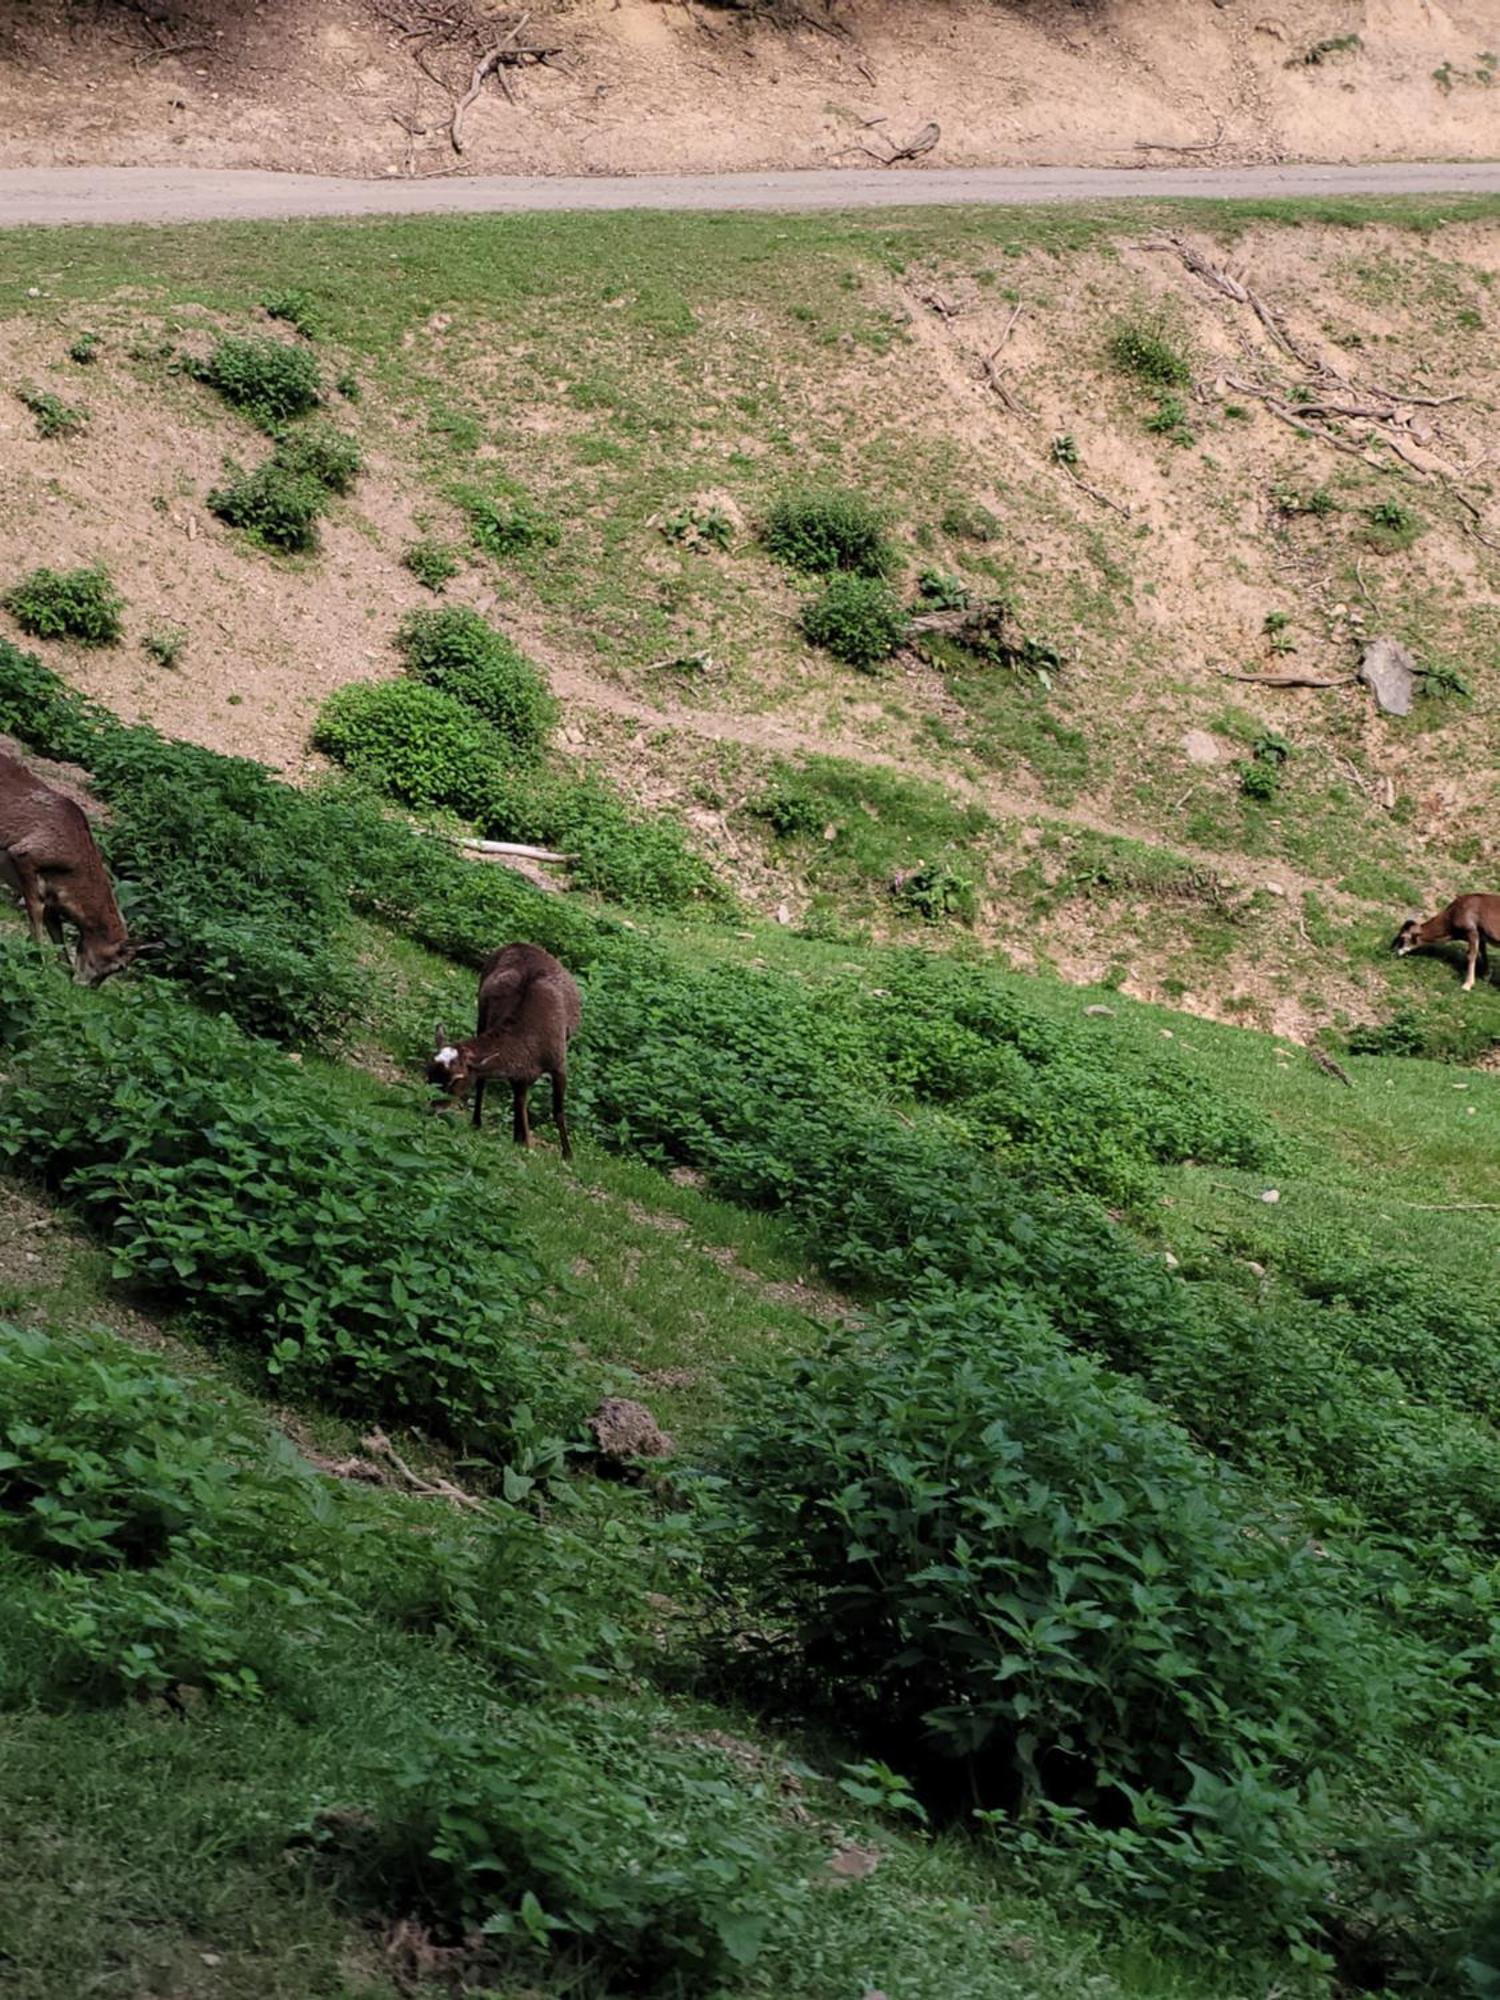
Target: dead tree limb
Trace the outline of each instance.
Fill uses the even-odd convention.
[[[1220,669],[1220,677],[1264,688],[1305,688],[1322,689],[1333,688],[1351,684],[1358,678],[1355,674],[1332,678],[1320,678],[1293,674],[1285,675],[1258,675]]]
[[[505,36],[479,59],[474,68],[468,88],[455,105],[450,126],[450,138],[454,152],[463,154],[462,124],[468,108],[478,97],[488,76],[498,67],[506,51],[515,44],[532,18],[529,11],[519,17]]]

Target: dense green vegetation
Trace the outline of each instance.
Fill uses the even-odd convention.
[[[1496,1968],[1495,1767],[1498,1286],[1481,1272],[1458,1294],[1421,1260],[1334,1230],[1285,1240],[1264,1275],[1207,1243],[1172,1270],[1154,1245],[1166,1175],[1215,1169],[1249,1184],[1309,1171],[1301,1148],[1197,1058],[1047,1013],[1022,981],[913,953],[838,953],[819,966],[746,965],[708,933],[642,932],[473,865],[356,793],[292,793],[256,769],[117,726],[14,648],[0,652],[0,726],[88,766],[117,814],[104,836],[131,910],[167,934],[169,979],[80,997],[22,951],[5,955],[3,1145],[107,1238],[118,1274],[185,1308],[198,1333],[323,1404],[408,1420],[470,1452],[476,1478],[518,1499],[557,1470],[587,1403],[589,1373],[520,1331],[539,1280],[526,1244],[490,1214],[494,1188],[452,1173],[445,1138],[360,1130],[311,1073],[244,1031],[302,1042],[378,1014],[358,912],[472,967],[503,936],[530,935],[567,956],[587,989],[574,1075],[580,1122],[613,1149],[694,1172],[722,1199],[784,1217],[813,1259],[869,1307],[865,1326],[753,1369],[650,1565],[700,1617],[678,1628],[652,1673],[838,1732],[849,1759],[892,1760],[938,1819],[966,1823],[1003,1876],[1020,1864],[1114,1919],[1150,1906],[1158,1935],[1403,1990],[1482,1995]],[[763,1976],[814,1923],[779,1830],[748,1836],[721,1778],[674,1750],[635,1766],[616,1746],[636,1723],[536,1718],[495,1746],[458,1721],[426,1747],[404,1731],[366,1841],[323,1840],[344,1895],[454,1931],[480,1922],[505,1950],[582,1949],[595,1977],[706,1992]],[[245,1677],[271,1691],[280,1671],[158,1527],[167,1581],[119,1583],[83,1620],[97,1690],[185,1677],[220,1699]],[[621,1876],[579,1802],[585,1773],[610,1756],[640,1873]],[[626,1564],[607,1601],[645,1626],[646,1571]],[[13,1470],[30,1508],[51,1474],[27,1458]],[[621,1532],[645,1534],[648,1513],[622,1496]],[[196,1463],[161,1485],[167,1520]],[[299,865],[262,866],[280,840]],[[25,1561],[52,1562],[31,1529]]]

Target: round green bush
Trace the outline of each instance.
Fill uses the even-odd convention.
[[[319,403],[319,369],[310,350],[265,337],[230,337],[220,340],[207,360],[197,366],[194,372],[263,429],[274,432],[288,420],[306,413]]]
[[[44,567],[31,572],[0,599],[25,632],[41,638],[71,637],[86,645],[103,646],[119,640],[125,602],[103,564],[60,573]]]
[[[886,534],[883,516],[859,494],[836,489],[782,495],[771,508],[761,536],[770,553],[791,568],[808,574],[829,575],[843,570],[866,577],[888,577],[897,565],[897,554]]]
[[[482,813],[503,748],[494,731],[469,706],[439,689],[410,681],[352,683],[336,691],[324,706],[313,735],[314,745],[373,786],[418,809],[448,808],[471,818]]]
[[[512,750],[527,759],[538,757],[546,746],[557,718],[557,706],[540,671],[512,643],[471,609],[456,606],[411,612],[398,630],[397,643],[414,678],[467,704],[493,726]]]
[[[289,433],[277,443],[274,461],[290,475],[311,477],[329,491],[344,495],[351,490],[356,477],[363,468],[363,456],[355,440],[329,424],[316,423]]]
[[[875,577],[844,573],[833,576],[822,593],[804,606],[801,623],[806,637],[841,661],[867,672],[895,652],[907,637],[909,618],[889,585]]]
[[[284,552],[306,552],[318,546],[317,523],[326,505],[327,487],[308,472],[291,470],[276,455],[249,474],[231,463],[226,484],[209,492],[206,500],[211,511],[229,525],[241,529],[263,545]]]

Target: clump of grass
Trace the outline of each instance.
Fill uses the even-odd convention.
[[[469,518],[472,538],[480,550],[498,560],[506,560],[535,550],[555,547],[561,542],[561,526],[555,519],[527,499],[493,500],[470,494],[460,498]]]
[[[1148,433],[1164,437],[1169,441],[1183,448],[1192,446],[1196,437],[1189,423],[1186,406],[1178,396],[1168,394],[1159,398],[1156,409],[1144,422]]]
[[[70,344],[67,351],[69,359],[80,365],[90,365],[97,360],[101,347],[100,335],[91,331],[87,331],[77,336]]]
[[[1265,731],[1251,745],[1251,758],[1239,765],[1240,790],[1245,797],[1257,803],[1268,803],[1279,794],[1284,766],[1292,754],[1291,745],[1277,732]]]
[[[267,294],[260,303],[270,319],[282,321],[291,325],[307,340],[315,341],[319,335],[321,320],[315,301],[310,293],[299,287]]]
[[[230,526],[240,529],[262,546],[285,554],[312,551],[318,544],[317,523],[326,506],[326,487],[309,473],[291,471],[274,456],[252,472],[246,472],[230,461],[225,484],[211,491],[206,501],[211,511]]]
[[[991,511],[979,503],[960,503],[949,504],[938,523],[942,533],[951,539],[987,543],[999,538],[1002,524]]]
[[[260,427],[275,435],[290,420],[305,414],[320,402],[320,379],[316,359],[307,349],[264,337],[229,337],[219,340],[208,359],[194,364],[193,373]]]
[[[441,594],[447,582],[458,573],[460,565],[456,554],[450,545],[431,539],[421,539],[409,546],[403,554],[403,564],[420,583],[435,594]]]
[[[888,583],[878,577],[842,572],[831,577],[823,592],[803,606],[802,625],[806,637],[844,663],[869,672],[897,650],[909,631],[909,618]]]
[[[704,508],[683,507],[676,510],[661,521],[661,532],[668,539],[700,551],[711,549],[725,551],[730,547],[733,537],[733,521],[723,509],[711,506]]]
[[[761,534],[767,551],[790,568],[806,574],[831,576],[842,571],[867,580],[890,577],[897,565],[897,553],[887,534],[883,516],[863,496],[839,488],[785,494],[772,505]]]
[[[142,649],[155,664],[166,669],[174,669],[179,665],[187,644],[188,634],[181,627],[164,626],[150,628],[141,638]]]
[[[933,568],[924,568],[917,577],[917,597],[920,608],[926,611],[966,609],[970,602],[970,591],[959,577]]]
[[[1367,510],[1365,538],[1370,547],[1382,553],[1400,552],[1411,547],[1423,531],[1425,524],[1419,516],[1396,500],[1385,500]]]
[[[121,635],[125,601],[113,583],[107,568],[101,564],[63,572],[40,566],[0,598],[25,632],[40,638],[72,638],[85,645],[102,646],[115,643]]]
[[[1053,437],[1049,452],[1052,462],[1066,469],[1075,468],[1079,462],[1079,450],[1075,439],[1071,433],[1060,433]]]
[[[88,414],[83,408],[68,403],[52,392],[40,389],[30,383],[24,383],[15,390],[16,397],[34,416],[39,434],[44,438],[73,437],[88,428]]]
[[[351,371],[345,370],[337,377],[334,385],[338,394],[351,403],[358,403],[362,396],[362,387],[356,375]]]
[[[1118,322],[1108,337],[1106,352],[1111,364],[1117,371],[1153,388],[1165,390],[1185,387],[1192,381],[1189,358],[1174,333],[1162,319],[1132,318]]]
[[[923,864],[909,871],[901,871],[891,880],[890,893],[897,906],[933,924],[952,918],[971,924],[977,914],[977,896],[973,880],[957,870],[943,866]]]

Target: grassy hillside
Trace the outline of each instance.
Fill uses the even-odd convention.
[[[121,646],[60,655],[85,686],[175,732],[301,770],[319,704],[342,681],[393,671],[393,628],[425,592],[402,559],[417,544],[458,565],[442,599],[483,608],[542,663],[565,708],[563,746],[679,816],[753,908],[826,932],[900,932],[893,871],[960,863],[975,936],[1025,964],[1297,1035],[1429,1013],[1404,1045],[1481,1051],[1496,1029],[1487,997],[1458,1010],[1440,967],[1385,963],[1399,917],[1478,882],[1492,850],[1493,774],[1469,747],[1494,725],[1497,524],[1485,449],[1493,425],[1495,233],[1484,205],[875,218],[650,218],[15,235],[0,248],[17,313],[0,339],[4,374],[88,411],[88,429],[51,438],[18,402],[7,441],[19,481],[0,544],[0,582],[15,579],[42,549],[54,564],[111,563],[129,604]],[[940,636],[862,673],[802,639],[798,609],[816,585],[770,558],[757,533],[788,488],[853,487],[885,513],[907,602],[924,573],[1013,608],[1003,648],[987,657]],[[300,344],[366,467],[321,524],[321,554],[269,556],[208,510],[228,458],[253,468],[268,447],[190,368],[224,332]],[[1242,384],[1295,400],[1309,372],[1253,314],[1186,270],[1163,230],[1249,281],[1301,350],[1347,376],[1346,407],[1373,408],[1371,385],[1406,393],[1389,425],[1327,413],[1306,436]],[[1348,677],[1365,634],[1390,630],[1428,671],[1409,719],[1381,718],[1363,687],[1265,690],[1226,674]],[[784,785],[806,795],[784,832],[760,807]],[[181,628],[186,640],[167,666],[140,645]],[[85,332],[100,336],[87,366],[67,357]]]
[[[1494,708],[1497,622],[1486,471],[1492,218],[1360,212],[1157,217],[1285,310],[1279,333],[1114,216],[514,224],[4,238],[21,496],[1,550],[0,727],[86,784],[131,925],[163,946],[151,969],[87,994],[0,928],[0,1680],[4,1962],[36,2000],[106,1977],[136,1992],[366,1995],[404,1991],[943,1996],[1486,1995],[1500,1976],[1494,1562],[1500,1530],[1500,1090],[1494,989],[1460,997],[1452,962],[1388,957],[1405,896],[1436,903],[1486,858],[1490,771],[1462,754]],[[464,1020],[484,956],[512,936],[559,951],[585,991],[571,1080],[576,1166],[421,1114],[433,1022]],[[1228,379],[1282,384],[1312,342],[1398,417],[1374,428],[1451,469],[1423,474],[1345,414],[1309,438]],[[1354,686],[1266,693],[1218,669],[1344,674],[1377,621],[1413,645],[1430,690],[1396,723]],[[586,1419],[606,1395],[643,1399],[676,1441],[666,1462],[601,1466]],[[455,851],[472,831],[567,849],[568,894]],[[937,612],[904,649],[852,666],[803,632],[841,639]],[[1189,726],[1227,754],[1188,764]]]

